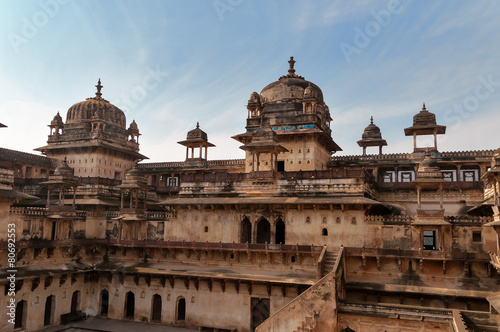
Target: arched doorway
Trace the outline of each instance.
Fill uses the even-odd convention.
[[[100,300],[101,304],[100,307],[100,315],[105,316],[109,315],[108,314],[109,296],[109,292],[106,290],[102,290],[100,296]]]
[[[18,302],[16,306],[15,319],[15,321],[14,328],[25,328],[26,326],[26,314],[27,306],[26,301],[22,300],[23,301]]]
[[[51,295],[46,298],[45,306],[44,319],[44,326],[53,324],[53,319],[55,304],[55,295]]]
[[[152,306],[152,317],[151,319],[152,321],[161,322],[161,318],[162,304],[161,296],[157,294],[156,293],[153,297]]]
[[[125,307],[125,318],[133,319],[134,318],[135,306],[135,297],[133,292],[128,292],[127,294],[126,292]]]
[[[252,227],[248,217],[245,217],[241,223],[241,233],[240,242],[243,243],[251,243],[251,229]]]
[[[281,244],[279,243],[285,244],[285,223],[281,220],[283,219],[279,218],[276,224],[275,230],[275,243],[277,244]]]
[[[268,220],[262,217],[259,221],[257,225],[257,231],[256,242],[259,243],[269,243],[270,241],[270,224]]]
[[[178,323],[182,323],[185,321],[186,311],[186,302],[184,298],[182,297],[180,297],[177,302],[177,309],[176,316],[176,320]]]
[[[80,303],[80,291],[76,291],[74,292],[73,293],[71,303],[71,313],[73,313],[77,311],[79,307]]]
[[[270,316],[270,299],[251,298],[251,307],[252,313],[251,320],[252,318],[251,325],[251,331],[255,331],[255,328],[258,326]]]

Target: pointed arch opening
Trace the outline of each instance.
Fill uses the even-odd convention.
[[[108,314],[109,297],[109,293],[108,290],[104,289],[105,290],[101,290],[100,297],[100,315],[103,316],[107,316]]]
[[[79,292],[78,290],[73,292],[71,303],[71,313],[75,313],[78,309],[79,311],[80,303],[80,290]]]
[[[177,301],[176,320],[177,323],[184,323],[186,315],[186,301],[183,297],[179,297]]]
[[[278,244],[285,244],[285,224],[281,218],[278,218],[278,221],[276,222],[275,233],[275,243]]]
[[[132,319],[134,318],[135,308],[135,296],[133,292],[128,292],[127,294],[126,292],[125,303],[125,318]]]
[[[19,302],[18,302],[16,306],[15,317],[15,322],[14,327],[15,329],[20,328],[26,328],[27,307],[27,302],[23,300]]]
[[[251,236],[252,226],[250,221],[247,216],[242,220],[241,225],[241,231],[240,242],[243,243],[251,243]]]
[[[268,220],[263,217],[258,221],[257,226],[257,233],[256,242],[259,243],[270,243],[270,224]]]
[[[54,319],[55,299],[55,295],[51,295],[46,298],[45,306],[44,319],[44,326],[50,325],[53,324]]]
[[[152,316],[151,320],[154,322],[161,322],[162,301],[161,297],[159,294],[155,294],[153,297],[152,302]]]

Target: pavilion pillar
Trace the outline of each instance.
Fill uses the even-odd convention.
[[[48,208],[50,204],[50,195],[51,189],[50,191],[50,186],[48,187],[47,202],[46,207]]]

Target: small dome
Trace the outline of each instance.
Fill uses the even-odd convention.
[[[413,126],[423,126],[436,125],[437,123],[435,114],[428,111],[426,109],[425,103],[423,103],[423,105],[422,110],[413,117]]]
[[[257,92],[253,92],[250,97],[248,103],[260,103],[260,96]]]
[[[432,157],[430,152],[429,149],[426,152],[425,158],[420,163],[418,168],[418,172],[440,172],[436,158]]]
[[[51,125],[54,126],[63,126],[64,124],[62,118],[59,113],[59,111],[54,117],[52,121],[51,120]]]
[[[85,101],[75,104],[68,109],[66,120],[66,124],[79,123],[91,120],[96,112],[97,111],[102,112],[102,119],[108,123],[124,129],[126,128],[126,121],[124,112],[117,107],[101,97],[102,96],[101,92],[102,85],[99,79],[97,87],[96,97],[86,99]]]
[[[138,126],[136,122],[134,121],[136,120],[133,120],[130,125],[128,130],[131,131],[139,132]]]
[[[288,103],[301,102],[303,98],[306,98],[305,93],[308,88],[308,95],[317,99],[319,103],[323,103],[323,95],[321,89],[313,83],[304,79],[304,77],[295,74],[294,64],[295,62],[292,56],[289,61],[290,67],[287,75],[280,77],[279,80],[269,84],[262,90],[260,95],[264,103]]]
[[[197,122],[197,124],[196,128],[192,130],[187,133],[187,140],[190,141],[208,141],[208,137],[206,133],[202,130],[199,127],[199,122]]]
[[[307,87],[304,91],[304,98],[315,98],[314,91],[312,87],[312,86],[310,81]]]
[[[365,128],[363,133],[362,135],[362,139],[380,139],[382,138],[382,134],[381,133],[380,128],[373,123],[373,117],[371,117],[371,123]]]
[[[56,168],[54,171],[54,175],[61,175],[65,176],[72,175],[74,174],[74,170],[67,164],[67,161],[66,156],[65,158],[62,163],[62,164],[57,167]]]

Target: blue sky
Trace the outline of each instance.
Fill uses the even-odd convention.
[[[500,1],[386,1],[254,1],[248,0],[134,1],[54,0],[32,1],[2,1],[0,6],[0,122],[9,126],[0,130],[1,146],[28,152],[45,144],[49,130],[47,126],[58,110],[65,120],[67,108],[94,95],[97,78],[101,79],[105,98],[125,111],[128,125],[135,118],[141,132],[141,152],[154,161],[172,161],[185,159],[185,148],[177,144],[198,121],[216,147],[209,150],[209,159],[243,158],[243,152],[231,136],[245,131],[246,104],[250,95],[287,73],[289,57],[294,55],[296,72],[321,87],[332,116],[332,136],[348,155],[362,153],[356,143],[372,115],[388,144],[383,152],[412,152],[412,138],[405,137],[403,129],[412,125],[412,118],[425,102],[429,111],[436,113],[438,123],[447,126],[447,134],[438,139],[440,151],[492,149],[500,147],[499,125],[500,118]]]

